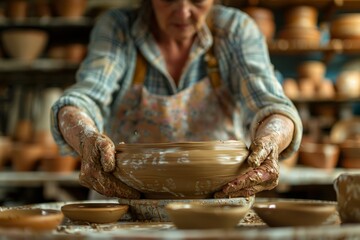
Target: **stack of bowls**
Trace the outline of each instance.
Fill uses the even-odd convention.
[[[278,38],[283,39],[290,41],[296,41],[305,42],[312,45],[319,45],[321,36],[320,32],[317,27],[318,12],[316,8],[311,6],[299,5],[301,6],[294,6],[288,9],[285,14],[285,26],[280,30]]]
[[[330,32],[331,38],[336,39],[360,39],[360,13],[351,13],[347,14],[342,14],[340,15],[331,22],[330,28]]]
[[[266,8],[258,7],[247,7],[242,10],[245,12],[252,18],[253,18],[260,30],[263,34],[267,41],[267,42],[271,42],[273,39],[275,30],[275,26],[274,17],[272,11]]]
[[[326,68],[325,64],[320,61],[311,60],[313,61],[307,61],[303,62],[298,65],[297,70],[299,81],[299,85],[300,91],[299,95],[304,98],[311,98],[315,97],[324,98],[331,98],[335,97],[335,86],[331,80],[325,78]]]

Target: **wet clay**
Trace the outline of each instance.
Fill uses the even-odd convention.
[[[356,174],[346,173],[348,174],[343,173],[337,178],[334,183],[334,188],[336,192],[337,196],[338,209],[339,213],[342,223],[360,223],[360,174]]]
[[[116,177],[129,186],[143,193],[145,198],[158,199],[182,199],[211,198],[214,192],[218,191],[227,183],[248,170],[248,166],[245,161],[248,155],[248,151],[245,145],[242,141],[206,141],[202,142],[194,142],[131,144],[120,144],[116,146],[116,169],[113,173]]]

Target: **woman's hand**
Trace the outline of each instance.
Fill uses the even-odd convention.
[[[278,161],[279,155],[290,143],[292,139],[294,128],[293,122],[284,116],[275,114],[277,115],[272,115],[264,120],[260,125],[256,133],[256,136],[250,147],[250,153],[247,159],[247,161],[251,169],[244,174],[240,176],[223,187],[223,189],[215,194],[214,198],[237,197],[247,197],[265,190],[270,190],[277,186],[279,177],[279,165]]]
[[[127,198],[136,199],[140,198],[140,193],[134,189],[131,188],[119,180],[111,173],[115,168],[115,147],[112,141],[107,136],[95,132],[84,134],[81,138],[80,149],[81,159],[82,159],[79,179],[81,185],[93,189],[103,195],[110,197]]]
[[[108,137],[103,134],[99,133],[92,119],[79,109],[72,106],[65,106],[59,111],[58,118],[60,130],[65,140],[81,157],[81,167],[79,179],[81,184],[84,186],[94,190],[108,197],[113,197],[137,199],[140,198],[140,193],[123,183],[112,174],[115,168],[115,147],[113,143]]]

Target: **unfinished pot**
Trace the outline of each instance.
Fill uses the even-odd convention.
[[[120,144],[116,146],[117,153],[116,155],[117,167],[113,174],[123,182],[133,188],[143,193],[146,198],[159,199],[210,198],[215,192],[220,190],[224,185],[245,172],[249,168],[245,161],[248,155],[248,151],[245,145],[242,141],[206,141],[204,142],[155,143],[153,144]]]

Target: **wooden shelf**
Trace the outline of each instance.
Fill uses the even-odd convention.
[[[5,18],[0,18],[0,29],[15,28],[71,28],[92,28],[94,24],[94,20],[88,17],[70,18],[53,17],[49,18],[27,18],[23,20],[12,20]]]
[[[254,6],[259,6],[274,9],[280,9],[295,5],[308,5],[316,7],[320,9],[325,9],[331,6],[335,6],[339,9],[346,10],[353,10],[360,7],[360,1],[356,0],[223,0],[224,5],[236,7],[242,7],[251,5]]]

